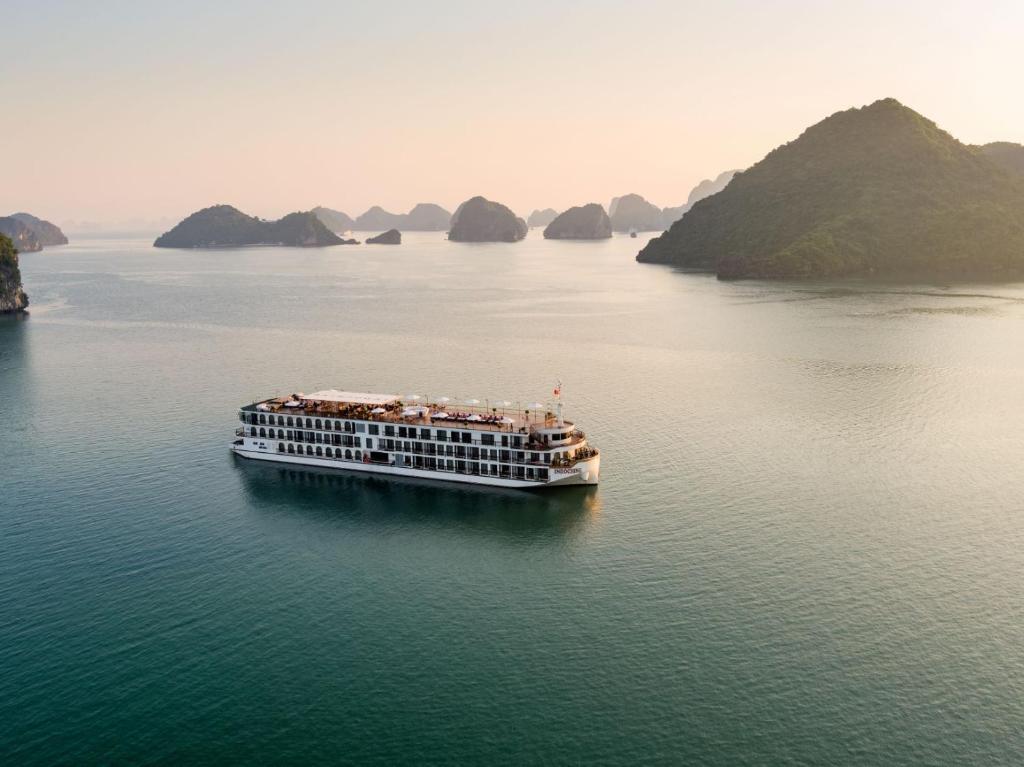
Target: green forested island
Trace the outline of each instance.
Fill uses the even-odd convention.
[[[216,205],[199,211],[190,215],[169,231],[158,237],[154,243],[154,247],[185,248],[233,247],[252,245],[275,245],[309,247],[334,245],[347,243],[332,232],[311,212],[298,212],[290,214],[276,221],[266,221],[248,215],[229,205]]]
[[[15,247],[13,241],[5,235],[0,234],[0,313],[11,313],[24,311],[28,305],[28,298],[22,287],[18,258],[18,251]]]
[[[636,260],[716,272],[721,278],[797,278],[872,277],[956,279],[1024,277],[1024,177],[1008,167],[1018,154],[1002,145],[973,147],[962,144],[931,121],[893,99],[884,99],[862,108],[840,112],[807,129],[799,138],[778,148],[748,170],[737,174],[725,190],[699,201],[664,234],[648,243]]]

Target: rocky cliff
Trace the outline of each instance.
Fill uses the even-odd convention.
[[[586,205],[573,207],[557,216],[544,230],[543,235],[545,239],[574,239],[589,240],[610,238],[612,234],[612,228],[610,219],[602,206],[596,203],[591,203]]]
[[[490,201],[481,196],[476,196],[462,203],[453,216],[448,238],[453,241],[470,242],[514,242],[523,239],[527,232],[526,222],[519,218],[507,207],[499,203]]]
[[[28,298],[23,289],[18,261],[18,251],[15,247],[13,241],[5,235],[0,234],[0,313],[14,313],[24,311],[28,305]]]

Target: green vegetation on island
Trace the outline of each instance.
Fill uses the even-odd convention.
[[[266,221],[248,215],[229,205],[217,205],[193,213],[169,231],[158,237],[154,243],[154,247],[181,248],[201,248],[234,247],[257,245],[274,245],[304,247],[320,247],[347,243],[328,229],[313,212],[298,212],[290,214],[276,221]]]
[[[803,278],[876,277],[958,279],[1024,277],[1024,177],[1008,172],[979,149],[966,146],[922,116],[891,98],[860,108],[840,112],[807,129],[799,138],[778,148],[748,170],[737,174],[721,192],[698,201],[677,223],[642,249],[636,260],[716,272],[721,278]]]
[[[1024,146],[1010,142],[995,142],[976,147],[976,150],[991,161],[1008,171],[1018,174],[1024,175]]]
[[[18,260],[18,251],[13,242],[8,236],[0,234],[0,314],[22,312],[27,308],[29,302],[22,286],[21,277]]]

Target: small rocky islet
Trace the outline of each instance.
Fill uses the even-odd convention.
[[[387,244],[394,245],[401,244],[401,232],[396,229],[389,229],[389,230],[373,237],[368,238],[364,241],[368,244]]]

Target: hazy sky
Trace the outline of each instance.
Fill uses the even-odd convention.
[[[3,0],[0,81],[6,117],[0,130],[0,215],[22,209],[60,221],[179,218],[197,208],[223,201],[268,218],[321,204],[358,214],[374,203],[400,213],[421,200],[453,207],[470,195],[485,194],[524,215],[536,207],[565,207],[635,191],[661,206],[682,204],[693,184],[724,169],[746,166],[834,111],[893,95],[966,142],[1024,141],[1024,2],[805,2],[796,0],[621,2],[369,2],[66,2]]]

